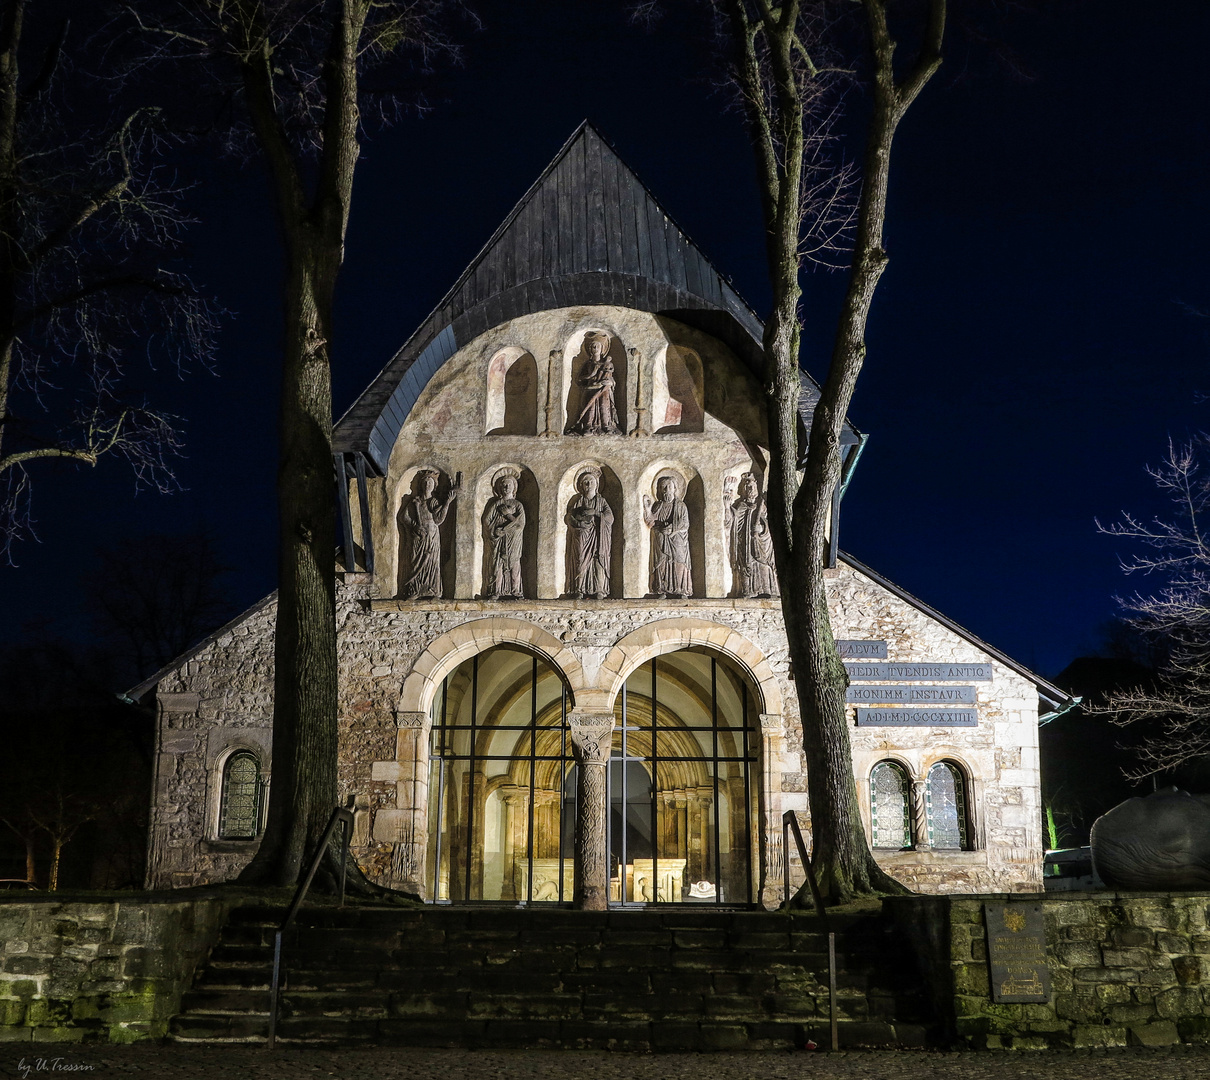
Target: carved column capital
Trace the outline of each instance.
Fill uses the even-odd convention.
[[[429,712],[400,710],[395,710],[396,725],[401,729],[426,729],[430,722]]]
[[[763,734],[770,735],[784,735],[785,729],[784,718],[783,714],[777,713],[759,713],[760,727]]]
[[[614,723],[613,713],[571,712],[568,716],[568,724],[574,753],[578,762],[583,765],[604,765],[610,756]]]

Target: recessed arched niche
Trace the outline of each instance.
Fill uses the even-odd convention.
[[[658,434],[702,432],[704,427],[703,394],[703,370],[701,358],[693,349],[670,344],[653,365],[652,380],[652,430]]]
[[[598,328],[587,328],[572,335],[565,349],[566,395],[566,433],[573,435],[623,434],[627,431],[627,357],[622,342],[608,331]]]
[[[659,515],[657,508],[663,495],[661,480],[671,480],[673,497],[683,502],[688,518],[686,536],[690,561],[690,578],[688,596],[696,598],[706,597],[705,510],[704,485],[696,470],[680,462],[662,460],[650,463],[640,476],[634,498],[638,501],[635,509],[644,534],[641,556],[642,577],[636,590],[639,595],[655,596],[667,593],[667,574],[657,570],[662,557],[669,554],[670,539],[659,535],[660,531],[646,524],[644,497],[651,502],[654,517]]]
[[[475,517],[480,524],[480,533],[475,542],[475,564],[479,569],[479,596],[485,599],[512,600],[537,597],[537,565],[539,554],[539,491],[535,475],[525,466],[501,462],[484,471],[476,482]],[[519,546],[520,589],[513,572]],[[517,514],[517,502],[522,512]]]
[[[511,346],[496,351],[488,365],[485,432],[489,435],[537,435],[537,411],[538,375],[536,362],[532,354],[519,347]]]
[[[455,495],[451,478],[441,469],[429,466],[417,466],[405,471],[397,520],[399,535],[398,594],[400,600],[428,600],[452,597],[454,593],[456,553],[456,524]]]
[[[611,468],[594,461],[584,461],[566,472],[559,486],[560,530],[556,558],[561,558],[564,569],[564,596],[590,599],[625,597],[623,573],[625,507],[621,483]]]

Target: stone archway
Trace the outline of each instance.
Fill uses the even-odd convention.
[[[769,661],[755,644],[735,628],[694,617],[679,617],[653,621],[624,636],[610,649],[602,663],[591,693],[602,709],[611,709],[629,675],[650,659],[694,646],[728,659],[749,678],[758,697],[760,715],[759,774],[760,857],[761,901],[768,907],[779,903],[783,862],[781,772],[787,751],[783,714],[786,703],[781,684]]]
[[[775,673],[759,648],[734,628],[693,617],[678,617],[651,622],[624,636],[610,649],[601,665],[594,690],[604,695],[606,708],[612,709],[614,701],[630,672],[653,657],[691,647],[698,647],[720,654],[737,664],[751,679],[761,698],[759,703],[762,716],[780,717],[783,711],[783,696]]]
[[[429,711],[441,682],[465,660],[498,645],[507,645],[532,653],[549,665],[565,683],[570,703],[583,693],[585,678],[579,659],[550,633],[523,619],[496,616],[470,620],[435,638],[417,657],[402,684],[396,714],[398,729],[395,761],[375,764],[374,779],[396,779],[396,807],[377,811],[374,824],[374,840],[394,845],[391,875],[400,888],[425,895],[424,868],[428,842],[429,762]]]
[[[440,681],[464,660],[495,645],[511,645],[534,653],[553,667],[565,680],[573,705],[586,689],[585,674],[577,657],[549,632],[525,620],[500,616],[494,616],[468,621],[437,637],[417,657],[402,685],[397,713],[419,713],[426,717]]]

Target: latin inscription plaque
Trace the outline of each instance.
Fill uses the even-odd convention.
[[[864,659],[885,660],[887,656],[887,645],[885,641],[877,640],[839,640],[836,642],[841,659]]]
[[[846,669],[851,680],[957,680],[990,681],[993,676],[991,663],[847,663]]]
[[[976,688],[972,686],[919,686],[851,685],[846,692],[846,702],[861,704],[975,704],[977,700]]]
[[[924,726],[975,727],[979,724],[977,710],[969,709],[880,708],[857,707],[857,726]]]
[[[1047,959],[1041,904],[1010,902],[1001,904],[984,903],[984,912],[992,998],[993,1002],[1014,1003],[1044,1003],[1049,1000],[1051,988]]]

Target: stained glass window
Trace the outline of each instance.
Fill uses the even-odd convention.
[[[259,763],[253,754],[245,751],[240,751],[231,755],[226,762],[223,772],[219,835],[220,839],[254,839],[257,835],[259,819],[260,787]]]
[[[967,832],[965,787],[963,774],[959,768],[949,762],[938,762],[929,770],[926,793],[929,842],[933,848],[962,850],[969,847]]]
[[[910,806],[908,781],[905,771],[896,763],[883,761],[877,764],[871,773],[871,807],[873,830],[873,846],[877,848],[903,849],[911,847]]]

